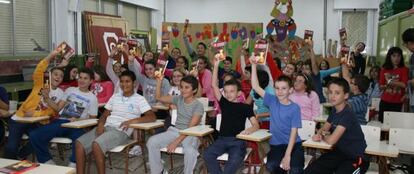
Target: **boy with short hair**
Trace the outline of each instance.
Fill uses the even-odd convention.
[[[357,118],[359,123],[362,125],[366,125],[369,120],[366,120],[366,114],[368,111],[369,98],[367,94],[365,93],[368,89],[369,88],[370,80],[365,76],[364,75],[356,74],[351,78],[349,74],[349,70],[350,70],[346,64],[342,65],[342,70],[343,78],[349,82],[352,94],[348,100],[348,102],[350,105],[352,110],[355,114]]]
[[[136,77],[132,71],[123,71],[120,76],[120,88],[122,92],[113,95],[105,106],[105,111],[99,120],[97,127],[82,136],[76,140],[76,150],[77,172],[79,174],[85,173],[85,156],[92,152],[96,162],[98,173],[105,173],[105,153],[115,147],[127,143],[129,140],[133,130],[127,127],[131,124],[155,121],[156,117],[152,111],[150,106],[144,97],[136,93],[134,89]]]
[[[212,81],[212,87],[216,98],[219,102],[222,114],[222,121],[218,139],[205,150],[204,157],[209,173],[219,174],[223,173],[230,174],[235,173],[242,166],[245,154],[246,154],[246,142],[236,138],[236,135],[240,133],[245,134],[249,134],[254,132],[259,129],[259,125],[256,119],[251,106],[237,101],[238,96],[241,94],[241,85],[237,80],[233,79],[229,80],[224,83],[224,94],[223,96],[217,84],[218,80],[218,72],[220,56],[221,55],[217,54],[214,61],[214,67]],[[221,169],[216,157],[228,152],[229,156],[229,159],[226,163],[224,170]],[[245,128],[246,119],[249,119],[252,124],[251,128]]]
[[[42,126],[49,121],[43,121],[40,123],[20,123],[14,120],[18,117],[32,117],[47,116],[54,117],[60,111],[55,105],[62,97],[63,91],[58,87],[62,82],[64,74],[63,69],[56,67],[52,68],[49,75],[51,75],[49,84],[50,84],[51,89],[49,89],[49,85],[45,86],[45,79],[44,75],[51,61],[61,52],[61,48],[59,47],[54,50],[46,57],[38,63],[33,74],[33,88],[30,94],[16,112],[11,118],[8,123],[9,135],[4,151],[4,158],[17,159],[26,158],[26,156],[32,153],[32,148],[30,143],[27,143],[20,148],[20,144],[23,134],[28,134],[37,128]],[[66,66],[69,60],[64,58],[59,66]]]
[[[305,170],[305,174],[320,174],[343,173],[352,173],[354,172],[365,173],[369,165],[369,161],[368,157],[364,155],[365,150],[367,146],[362,130],[355,115],[347,104],[347,100],[349,96],[350,88],[348,82],[342,78],[333,78],[328,84],[328,94],[330,103],[333,105],[333,111],[329,116],[327,121],[319,131],[312,137],[313,141],[324,141],[328,144],[335,146],[333,150],[323,154],[315,161],[309,164],[309,165]]]
[[[75,145],[76,139],[86,132],[82,129],[74,129],[61,127],[62,124],[82,119],[95,118],[97,117],[98,107],[97,97],[89,89],[89,88],[94,78],[94,75],[92,71],[88,69],[81,69],[79,72],[78,87],[71,87],[66,90],[63,96],[57,104],[53,104],[52,107],[59,109],[59,117],[48,124],[34,130],[29,133],[30,141],[34,149],[38,162],[42,163],[55,164],[50,153],[49,154],[48,143],[55,137],[66,137],[72,139],[72,154],[70,158],[70,167],[75,167]]]

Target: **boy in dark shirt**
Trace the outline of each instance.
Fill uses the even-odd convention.
[[[236,135],[240,133],[245,134],[249,134],[254,132],[259,129],[259,125],[253,113],[253,108],[249,105],[237,102],[237,97],[241,92],[241,84],[236,80],[230,80],[224,83],[224,95],[223,97],[217,84],[218,82],[218,71],[220,56],[218,53],[215,57],[212,81],[212,86],[215,96],[219,103],[222,113],[222,120],[218,139],[213,144],[208,147],[204,153],[204,157],[209,173],[219,174],[223,173],[228,174],[236,173],[237,170],[242,166],[245,154],[246,154],[246,142],[236,138]],[[216,157],[228,152],[229,158],[223,170],[221,169]],[[245,126],[246,119],[250,120],[252,127],[246,129]]]
[[[310,164],[305,170],[305,174],[329,174],[333,173],[340,174],[344,173],[348,174],[356,172],[357,173],[364,173],[368,169],[369,163],[368,157],[364,155],[365,150],[367,146],[362,130],[355,115],[351,109],[346,103],[349,96],[350,88],[348,82],[342,78],[335,78],[328,83],[329,102],[334,106],[332,113],[329,116],[327,121],[319,131],[311,138],[315,141],[324,141],[329,144],[335,146],[333,150],[320,156],[317,160]]]

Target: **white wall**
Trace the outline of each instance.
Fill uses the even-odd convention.
[[[245,0],[168,0],[166,4],[166,22],[178,22],[182,23],[185,19],[189,19],[191,23],[247,22],[263,22],[264,31],[267,24],[272,18],[270,13],[274,5],[274,0],[259,0],[257,1]],[[324,16],[323,11],[323,4],[324,0],[293,0],[293,5],[294,13],[293,18],[297,25],[296,35],[302,37],[305,29],[309,29],[314,31],[315,47],[315,52],[320,55],[322,50],[323,30],[323,20]],[[338,31],[341,26],[341,10],[350,9],[372,9],[379,6],[379,0],[364,0],[364,3],[359,0],[327,0],[327,39],[339,39]],[[373,35],[368,37],[368,41],[376,38],[376,33],[377,27],[375,21],[367,22],[375,26],[367,27],[375,31],[368,31]],[[371,15],[374,19],[378,19],[378,11],[373,10]],[[375,46],[366,45],[371,49],[375,49]],[[376,53],[372,50],[367,50],[367,52]]]

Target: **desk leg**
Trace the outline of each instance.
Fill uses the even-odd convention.
[[[258,146],[259,156],[259,158],[261,161],[260,167],[259,174],[263,174],[266,169],[265,168],[265,162],[264,160],[266,156],[266,153],[264,149],[265,143],[263,142],[257,142]]]
[[[387,160],[386,157],[382,156],[379,156],[378,159],[379,170],[379,174],[389,174],[389,168],[387,164]]]

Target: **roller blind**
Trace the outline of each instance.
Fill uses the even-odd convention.
[[[49,8],[48,0],[33,0],[29,1],[25,0],[15,0],[16,4],[15,33],[15,50],[17,55],[34,53],[33,49],[37,46],[30,40],[32,39],[36,40],[41,47],[48,49],[49,41],[49,29],[48,25],[49,21],[48,16],[48,6]]]
[[[123,12],[122,17],[126,19],[128,22],[128,26],[130,30],[136,30],[137,28],[137,6],[127,4],[123,4]]]
[[[7,4],[3,3],[0,3],[0,32],[0,55],[11,55],[12,53],[12,5],[11,3]]]
[[[83,11],[98,12],[98,0],[81,0],[81,2],[83,2],[82,6]]]
[[[139,7],[138,6],[137,13],[138,21],[137,28],[138,30],[149,31],[150,31],[151,21],[151,10],[147,8]]]
[[[118,9],[117,11],[118,5],[117,7],[117,2],[112,0],[104,0],[103,2],[102,0],[103,12],[104,14],[117,15],[118,15],[117,13]]]

